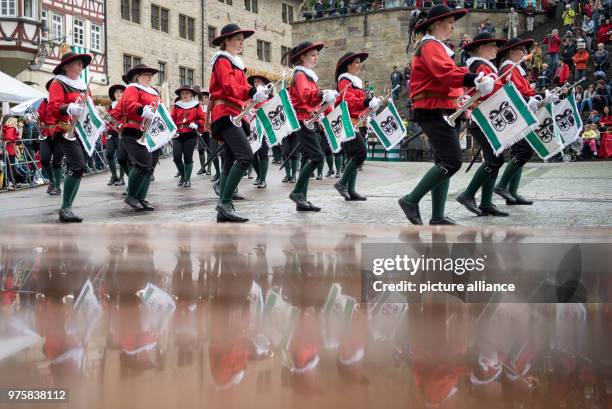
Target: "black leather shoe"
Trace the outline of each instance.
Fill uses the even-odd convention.
[[[510,193],[507,189],[503,188],[495,187],[494,192],[503,198],[506,202],[506,204],[510,205],[515,204],[516,200],[515,199]]]
[[[356,192],[349,192],[350,198],[350,201],[366,201],[367,199],[367,197],[363,196]],[[344,198],[346,199],[344,200],[349,200],[349,199]]]
[[[138,211],[143,210],[143,208],[137,198],[127,196],[124,201],[127,204],[133,209]]]
[[[125,181],[122,179],[118,179],[116,183],[113,185],[118,186],[123,186],[125,185]]]
[[[181,178],[177,184],[178,188],[179,187],[183,186],[185,182],[183,178]]]
[[[244,200],[244,197],[238,194],[236,190],[233,195],[232,200]]]
[[[441,219],[430,219],[429,224],[432,225],[457,225],[457,223],[453,220],[447,217],[445,217]]]
[[[219,183],[215,183],[214,185],[213,183],[213,190],[217,196],[220,196],[220,190]]]
[[[181,172],[176,172],[178,173],[173,176],[176,178],[177,178],[181,176]]]
[[[183,187],[187,188],[191,187],[191,183],[190,181],[186,181],[183,183]]]
[[[242,217],[236,213],[233,207],[230,203],[226,204],[219,202],[216,207],[217,212],[224,218],[225,218],[227,222],[239,223],[243,223],[248,221],[249,219]]]
[[[146,200],[139,200],[139,202],[142,208],[142,210],[149,211],[153,211],[156,209]]]
[[[322,176],[323,178],[322,174],[317,174],[316,179],[317,180],[322,180]]]
[[[340,172],[336,172],[335,177],[336,178],[341,178],[341,173]]]
[[[494,216],[505,217],[509,216],[509,213],[501,211],[493,204],[492,204],[488,206],[479,206],[479,208],[485,216],[486,215],[490,215]]]
[[[53,196],[62,194],[61,193],[61,189],[53,186],[50,192],[49,191],[49,195],[53,195]]]
[[[268,188],[267,187],[267,186],[266,182],[262,180],[258,186],[257,184],[257,188],[262,189]]]
[[[207,169],[205,173],[207,175],[211,175],[211,170]]]
[[[307,201],[309,207],[309,211],[318,212],[322,209],[321,208],[313,204],[309,201]]]
[[[291,181],[291,177],[287,175],[282,179],[282,183],[289,183]]]
[[[330,177],[334,175],[334,171],[333,170],[329,170],[326,174],[325,176],[328,177]]]
[[[49,194],[50,194],[54,187],[55,186],[51,183],[49,183],[46,193]]]
[[[258,176],[255,181],[253,183],[254,186],[258,186],[262,182],[260,178]]]
[[[206,174],[204,173],[206,172],[204,168],[200,168],[196,173],[198,175]]]
[[[73,212],[71,208],[66,208],[68,209],[60,209],[59,212],[59,221],[65,223],[79,223],[83,221],[84,220],[80,217],[76,216]]]
[[[351,200],[350,194],[349,194],[347,185],[344,185],[340,183],[340,181],[337,182],[332,186],[337,190],[340,195],[346,199],[344,200]]]
[[[414,204],[410,203],[403,197],[398,200],[399,205],[410,222],[415,225],[423,225],[418,204]]]
[[[230,222],[230,220],[228,219],[222,214],[218,212],[217,215],[217,222],[219,223],[226,222]]]
[[[310,210],[310,206],[308,202],[306,200],[303,194],[291,192],[289,196],[289,199],[296,203],[296,207],[298,211],[305,211]]]
[[[216,173],[211,179],[212,182],[216,182],[220,177],[218,173]]]
[[[483,216],[483,213],[478,207],[474,198],[472,197],[467,196],[463,194],[460,194],[456,199],[459,203],[463,205],[467,210],[479,216]]]
[[[533,201],[529,200],[522,196],[518,194],[512,197],[515,199],[515,203],[512,204],[519,205],[532,205],[533,203]]]
[[[111,176],[111,177],[108,183],[107,182],[107,186],[111,186],[115,184],[118,180],[118,178],[114,176]]]

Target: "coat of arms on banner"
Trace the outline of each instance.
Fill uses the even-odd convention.
[[[508,101],[503,101],[500,105],[498,109],[492,110],[489,114],[489,119],[494,128],[498,131],[504,130],[506,126],[514,124],[517,120],[517,116],[516,112],[513,108]]]

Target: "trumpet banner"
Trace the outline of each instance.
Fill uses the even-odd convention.
[[[163,104],[159,104],[155,113],[155,117],[153,118],[150,126],[145,136],[145,145],[150,153],[160,148],[170,141],[176,133],[177,127],[170,115],[167,109]]]
[[[348,104],[343,100],[337,107],[321,120],[328,141],[332,151],[337,154],[341,149],[341,143],[354,139],[356,135],[352,124],[348,108]]]
[[[398,112],[393,102],[390,100],[385,109],[378,114],[370,121],[369,125],[376,135],[385,149],[389,151],[395,147],[399,143],[400,143],[405,135],[406,131]]]
[[[552,115],[554,119],[555,126],[565,147],[578,139],[583,128],[583,124],[579,114],[573,91],[567,98],[554,105],[552,109]]]
[[[533,131],[529,133],[524,137],[541,159],[546,160],[560,152],[563,148],[563,143],[554,123],[552,116],[553,104],[548,104],[536,112],[536,117],[538,120],[539,124]]]
[[[269,100],[257,110],[256,116],[259,121],[267,139],[270,147],[278,145],[287,136],[296,131],[300,128],[296,113],[291,103],[287,88],[282,88],[277,95]]]
[[[86,100],[85,106],[83,111],[79,117],[75,126],[75,131],[80,139],[87,154],[91,157],[95,150],[95,146],[98,139],[105,130],[105,124],[98,114],[92,99],[88,96]]]
[[[538,125],[538,120],[528,107],[525,101],[513,84],[509,82],[488,98],[472,111],[472,117],[483,132],[496,155],[500,155],[503,151],[522,139]]]

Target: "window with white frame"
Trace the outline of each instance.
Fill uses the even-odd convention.
[[[51,35],[52,39],[59,39],[63,37],[64,35],[64,16],[60,14],[52,13],[51,16],[52,16],[51,23]]]
[[[26,18],[33,19],[37,19],[38,15],[37,11],[37,7],[38,3],[37,0],[24,0],[24,17]]]
[[[15,0],[0,0],[0,15],[3,16],[11,16],[16,17],[17,13],[17,1]]]
[[[73,44],[76,45],[85,47],[85,22],[82,20],[77,19],[73,19]]]
[[[41,21],[42,27],[43,27],[47,30],[43,32],[42,33],[44,37],[45,38],[46,38],[49,30],[49,25],[47,15],[48,17],[48,14],[46,10],[42,10],[41,13]]]
[[[95,51],[102,51],[101,44],[102,46],[102,27],[98,25],[94,24],[92,24],[91,29],[91,46],[90,48]]]

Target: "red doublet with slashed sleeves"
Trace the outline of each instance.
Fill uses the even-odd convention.
[[[316,82],[309,77],[303,71],[296,71],[293,79],[293,83],[289,89],[290,98],[297,115],[298,121],[303,121],[309,119],[315,111],[316,111],[320,108],[322,103],[321,92]]]
[[[204,113],[199,103],[193,107],[185,109],[175,105],[171,112],[171,116],[178,129],[178,134],[185,134],[195,131],[188,126],[192,123],[196,123],[200,132],[204,132],[205,118]]]
[[[226,57],[221,56],[215,61],[211,76],[209,92],[213,103],[213,107],[211,115],[211,124],[220,118],[226,116],[234,116],[239,115],[243,106],[253,95],[252,88],[248,82],[244,71],[234,66],[230,60]],[[223,101],[226,103],[219,103]]]
[[[466,67],[457,67],[453,59],[449,57],[443,45],[436,40],[426,40],[421,43],[413,57],[412,68],[410,79],[410,98],[414,101],[413,109],[457,109],[456,99],[463,95],[463,87],[473,87],[476,74],[470,73]]]
[[[120,124],[120,128],[116,129],[108,123],[106,127],[106,132],[108,136],[116,136],[121,131],[122,121],[121,103],[122,102],[118,101],[113,108],[112,103],[107,109],[107,113]]]
[[[518,66],[509,75],[510,79],[516,87],[523,97],[531,97],[536,95],[535,91],[530,85],[527,79],[521,73]],[[511,64],[507,64],[500,69],[500,75],[501,75],[511,68]],[[504,78],[504,83],[507,83],[508,77]]]
[[[347,103],[351,119],[352,118],[359,118],[359,115],[367,108],[366,103],[366,95],[364,90],[357,87],[352,84],[350,80],[343,78],[338,83],[337,90],[342,93],[342,90],[346,90],[344,96],[344,101]],[[338,103],[341,101],[339,99]]]
[[[151,94],[134,86],[128,86],[124,92],[120,104],[123,116],[123,128],[141,129],[141,125],[143,121],[142,113],[144,106],[154,104],[159,102],[159,96]]]
[[[49,88],[48,104],[47,109],[47,117],[53,121],[52,123],[56,124],[60,122],[69,123],[71,121],[67,111],[69,104],[76,102],[79,97],[85,97],[85,91],[80,91],[67,85],[62,83],[58,80],[53,80]],[[57,126],[53,128],[53,133],[61,132],[60,133],[66,132],[61,127]]]

